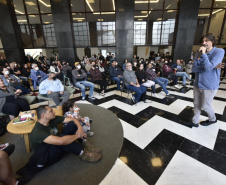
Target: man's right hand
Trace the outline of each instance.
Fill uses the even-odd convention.
[[[48,94],[52,93],[52,91],[47,91],[47,95]]]
[[[80,129],[79,127],[76,133],[76,134],[78,137],[79,138],[83,139],[87,138],[87,136],[85,132],[83,130],[81,126]]]
[[[118,75],[118,78],[121,78],[122,76],[123,75]]]

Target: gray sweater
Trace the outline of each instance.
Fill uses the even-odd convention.
[[[132,81],[135,85],[137,82],[137,78],[134,71],[133,70],[129,70],[127,69],[123,72],[123,75],[125,86],[131,85],[130,84]]]
[[[0,90],[0,112],[2,112],[2,108],[5,103],[7,95],[8,96],[15,96],[16,97],[15,93],[15,89],[11,86],[7,86],[6,89],[7,89],[9,93],[3,92],[5,91]]]

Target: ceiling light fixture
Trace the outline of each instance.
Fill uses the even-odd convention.
[[[92,12],[94,12],[94,11],[91,6],[89,2],[87,1],[89,0],[86,0],[86,2]]]
[[[16,10],[14,11],[20,14],[26,14],[20,11]]]
[[[29,17],[37,17],[34,15],[29,15]]]
[[[142,21],[144,19],[138,19],[136,20]]]
[[[159,21],[163,19],[161,18],[156,19],[159,20]]]
[[[18,22],[27,22],[27,20],[18,20]]]
[[[98,19],[98,21],[103,21],[103,19]]]
[[[224,9],[221,9],[217,10],[211,13],[214,14],[215,14],[223,10]],[[210,14],[198,14],[199,17],[204,16],[210,16]]]
[[[141,13],[147,14],[149,12],[147,11],[141,11]]]
[[[114,12],[115,10],[115,5],[114,0],[112,0],[113,6]]]
[[[51,7],[52,6],[47,4],[41,0],[38,1],[47,7]]]
[[[101,14],[115,14],[115,12],[101,12]],[[100,12],[95,12],[92,14],[100,14]]]
[[[73,20],[81,20],[86,18],[73,18]]]
[[[158,3],[160,1],[158,0],[151,0],[149,1],[135,1],[136,4],[149,3],[149,2],[152,3]]]
[[[166,9],[168,9],[171,5],[170,3],[169,7],[168,5]]]
[[[44,22],[45,24],[49,24],[51,22]]]
[[[27,4],[31,6],[37,5],[35,3],[31,2],[24,2]]]
[[[136,18],[148,17],[148,14],[144,16],[133,16]]]
[[[173,12],[177,10],[169,10],[167,11],[168,13]]]

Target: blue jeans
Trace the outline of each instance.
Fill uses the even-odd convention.
[[[192,79],[186,74],[188,73],[184,72],[177,72],[175,75],[179,77],[181,77],[182,75],[183,79],[183,85],[186,85],[186,78],[190,80]]]
[[[17,89],[21,89],[22,93],[22,95],[25,95],[30,93],[30,90],[29,90],[23,86],[18,86],[13,88]]]
[[[93,94],[94,89],[95,85],[93,83],[86,81],[77,81],[75,84],[76,87],[80,88],[82,93],[82,97],[85,97],[85,87],[90,87],[90,91],[89,95],[92,96]]]
[[[117,90],[120,90],[120,83],[123,79],[123,76],[120,77],[122,78],[115,77],[111,77],[111,80],[116,82],[117,84]]]
[[[145,91],[146,93],[146,87],[145,87],[141,85],[139,86],[141,87],[136,87],[132,85],[128,85],[125,87],[129,90],[136,92],[135,94],[135,98],[136,102],[139,102],[139,100],[141,96]]]
[[[158,84],[162,87],[164,92],[167,94],[168,94],[168,92],[166,88],[167,85],[169,81],[168,79],[161,77],[156,77],[153,81],[157,84]]]

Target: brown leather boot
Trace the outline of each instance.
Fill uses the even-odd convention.
[[[83,145],[84,149],[86,149],[91,152],[93,152],[101,154],[101,149],[98,148],[93,146],[87,139],[84,143],[83,141]]]
[[[86,149],[85,149],[82,155],[79,156],[82,160],[90,162],[96,162],[100,160],[101,158],[101,154],[96,153],[89,151]]]

